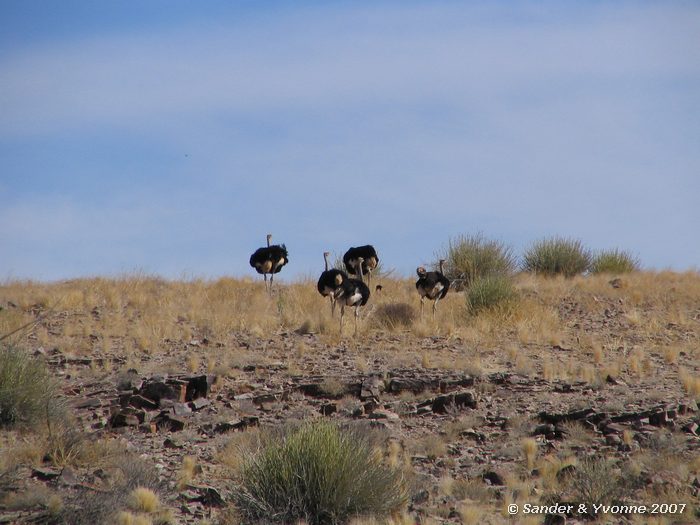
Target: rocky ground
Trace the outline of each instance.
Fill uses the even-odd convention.
[[[309,325],[261,330],[238,329],[211,334],[194,329],[188,338],[165,340],[161,352],[128,355],[118,345],[93,353],[76,353],[52,344],[77,311],[59,310],[43,320],[48,336],[28,335],[26,345],[35,356],[43,357],[58,378],[82,439],[119,444],[156,468],[170,523],[215,523],[226,515],[232,486],[230,463],[222,458],[230,442],[249,432],[298,420],[321,418],[378,428],[403,459],[410,480],[411,500],[403,519],[410,523],[581,523],[596,519],[605,523],[695,523],[700,521],[700,417],[697,388],[700,298],[663,304],[633,296],[634,286],[622,292],[606,281],[602,292],[569,287],[564,294],[540,292],[537,284],[522,285],[522,295],[548,307],[556,319],[556,333],[526,333],[527,312],[517,317],[500,317],[498,335],[475,321],[465,321],[466,328],[442,329],[430,336],[430,324],[413,330],[410,319],[404,326],[365,325],[358,337],[324,333]],[[64,509],[99,494],[110,471],[101,461],[46,461],[36,458],[18,462],[4,490],[14,496],[0,506],[0,523],[52,522],[50,495],[59,495]],[[619,494],[617,501],[650,507],[647,513],[580,513],[578,505],[606,501],[605,494]],[[17,450],[33,436],[25,431],[6,430],[2,437],[4,451]],[[4,309],[23,308],[28,316],[40,317],[47,307],[17,304],[6,298]],[[586,458],[608,458],[610,468],[601,473],[589,470]],[[537,508],[533,514],[523,514],[525,503],[542,507],[562,503],[562,509]],[[97,319],[105,313],[99,304],[81,315]],[[510,504],[518,505],[519,514],[508,516]],[[88,330],[76,336],[102,338]],[[47,495],[32,502],[29,493]]]

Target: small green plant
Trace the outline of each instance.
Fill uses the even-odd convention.
[[[513,302],[517,297],[517,293],[510,278],[503,276],[496,275],[479,278],[473,281],[467,292],[467,309],[473,316],[482,311],[499,307],[505,306]]]
[[[617,249],[600,251],[594,258],[590,266],[590,273],[607,273],[616,274],[633,272],[640,270],[640,263],[638,258],[625,251]]]
[[[53,417],[57,404],[57,387],[43,360],[32,356],[27,352],[17,347],[10,345],[1,345],[0,350],[0,426],[28,425],[32,426]]]
[[[517,259],[510,247],[499,241],[487,239],[480,233],[475,235],[459,236],[450,240],[446,251],[438,257],[445,260],[445,276],[453,282],[457,291],[469,287],[473,281],[478,278],[490,276],[511,276],[517,268]]]
[[[311,525],[328,525],[346,523],[352,516],[361,515],[384,516],[402,507],[407,502],[407,492],[401,471],[388,466],[366,432],[346,430],[331,422],[322,421],[309,423],[287,430],[281,434],[263,436],[260,450],[246,459],[242,467],[238,486],[233,496],[241,515],[251,522],[271,522],[294,523],[303,519]]]
[[[590,250],[584,247],[579,240],[557,237],[546,239],[535,242],[526,252],[523,257],[523,270],[549,276],[560,275],[572,277],[583,273],[589,269],[592,261],[592,254]]]

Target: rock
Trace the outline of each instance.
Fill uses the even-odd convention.
[[[256,405],[260,406],[260,405],[272,403],[276,402],[281,395],[281,391],[277,393],[268,393],[257,395],[252,398],[252,402]]]
[[[683,431],[694,435],[698,435],[698,430],[699,426],[698,423],[694,422],[690,422],[682,427]]]
[[[532,433],[533,436],[542,435],[546,436],[555,433],[555,425],[551,423],[545,423],[547,424],[538,425]]]
[[[214,507],[222,507],[226,504],[221,494],[217,489],[213,487],[208,486],[199,488],[198,488],[201,494],[201,501],[205,506]]]
[[[218,376],[211,374],[208,375],[202,375],[190,377],[184,379],[187,383],[186,388],[185,401],[192,401],[201,398],[206,398],[209,394]]]
[[[400,416],[394,412],[386,409],[377,409],[370,413],[368,417],[372,419],[400,420]]]
[[[482,475],[483,480],[491,485],[496,486],[505,486],[505,476],[502,472],[495,470],[486,470]]]
[[[416,493],[412,496],[411,501],[412,505],[420,505],[427,502],[430,496],[428,490],[422,489]]]
[[[179,449],[183,448],[183,445],[179,442],[171,438],[166,438],[163,443],[163,446],[168,449]]]
[[[360,393],[360,399],[363,401],[370,399],[378,400],[380,395],[381,388],[383,385],[382,379],[376,376],[373,376],[366,379],[362,382]]]
[[[215,425],[211,430],[215,433],[223,433],[231,431],[239,430],[243,430],[250,426],[258,426],[259,418],[255,416],[248,416],[240,419],[226,422],[222,422]]]
[[[668,421],[667,414],[665,411],[660,411],[649,415],[649,421],[650,425],[657,426],[661,426],[665,425]]]
[[[621,435],[626,428],[621,425],[613,422],[605,424],[607,425],[602,426],[601,430],[604,435],[613,434]]]
[[[431,388],[430,382],[423,379],[415,378],[392,378],[387,389],[389,393],[399,393],[405,391],[409,391],[413,393],[420,393]]]
[[[322,380],[318,382],[301,384],[297,388],[306,395],[317,398],[330,398],[339,399],[346,395],[357,397],[359,396],[361,388],[361,383],[349,383],[343,384],[339,392],[335,393],[330,393]]]
[[[587,419],[596,414],[595,410],[592,408],[585,408],[587,409],[578,410],[562,414],[550,413],[544,411],[539,413],[538,417],[544,422],[549,423],[554,423],[554,424],[567,421],[577,421]]]
[[[473,409],[477,407],[477,402],[474,394],[470,391],[463,391],[439,396],[432,401],[432,412],[442,414],[446,413],[450,407],[457,408],[471,408]]]
[[[43,481],[49,481],[55,479],[59,477],[61,473],[61,471],[55,469],[49,468],[33,468],[32,471],[32,476]]]
[[[189,403],[190,408],[195,411],[200,410],[205,407],[211,405],[211,400],[203,397],[200,397],[195,399]]]
[[[140,408],[148,410],[154,410],[158,408],[158,403],[152,400],[137,394],[135,395],[130,395],[127,401],[128,405],[136,408]]]
[[[131,407],[127,407],[113,414],[109,421],[109,425],[113,428],[116,428],[130,426],[137,426],[145,421],[146,417],[145,411],[139,409],[135,409]]]
[[[336,404],[332,403],[326,403],[322,405],[321,405],[319,409],[320,413],[325,416],[329,416],[337,412],[337,408]]]
[[[544,518],[543,525],[565,525],[567,521],[566,516],[562,514],[546,514]]]
[[[605,438],[606,444],[612,446],[617,446],[621,444],[622,444],[622,440],[618,434],[609,434],[605,436]]]
[[[177,417],[166,412],[163,412],[151,420],[150,427],[151,432],[160,431],[164,430],[174,432],[182,431],[185,427],[186,423],[184,419]]]
[[[144,384],[139,393],[144,397],[149,399],[157,403],[162,406],[161,400],[171,400],[177,402],[184,403],[186,399],[187,385],[188,383],[175,380],[167,383],[159,380],[151,380]]]
[[[62,470],[60,475],[58,479],[59,482],[67,486],[74,486],[80,483],[75,473],[72,469],[68,467],[64,467]]]
[[[192,410],[188,404],[184,403],[174,403],[170,409],[172,413],[176,416],[180,417],[190,415],[192,412]]]
[[[472,387],[475,381],[473,376],[464,375],[464,376],[450,378],[439,381],[438,389],[442,393],[446,393],[456,389],[467,387]]]
[[[143,381],[141,379],[136,369],[131,368],[124,373],[120,375],[117,381],[117,389],[121,391],[129,390],[133,392],[137,391],[142,388]]]
[[[97,408],[102,406],[102,401],[98,398],[88,398],[81,400],[74,404],[74,408],[78,409],[91,408]]]

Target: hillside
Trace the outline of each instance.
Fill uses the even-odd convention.
[[[637,272],[618,277],[540,278],[525,273],[515,277],[518,299],[500,308],[468,314],[464,292],[452,292],[439,304],[435,321],[427,303],[424,320],[418,319],[418,299],[413,280],[378,279],[382,287],[362,310],[358,334],[353,336],[353,311],[346,311],[344,333],[312,281],[277,286],[270,297],[259,280],[169,281],[143,276],[50,283],[10,282],[0,286],[0,335],[28,325],[2,343],[46,362],[69,408],[62,425],[0,426],[0,523],[94,523],[95,515],[116,522],[115,513],[130,508],[126,497],[133,486],[114,482],[120,476],[150,483],[161,502],[144,522],[197,523],[237,523],[229,507],[240,460],[239,449],[255,441],[255,436],[294,421],[324,418],[373,428],[387,463],[401,469],[409,483],[410,503],[392,523],[582,523],[591,517],[575,512],[546,517],[543,509],[523,515],[524,504],[585,503],[665,504],[658,514],[595,513],[603,523],[696,523],[700,515],[700,277],[699,273]],[[516,517],[508,517],[509,504],[519,505]],[[354,520],[358,524],[376,523],[367,517]]]

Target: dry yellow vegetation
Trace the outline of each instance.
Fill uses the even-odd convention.
[[[382,287],[362,310],[358,336],[348,328],[340,335],[337,316],[331,317],[330,303],[317,293],[314,280],[276,285],[271,296],[257,279],[232,279],[173,281],[138,275],[114,279],[82,279],[56,283],[6,282],[0,286],[0,336],[27,325],[7,340],[53,359],[60,355],[59,375],[81,380],[114,378],[134,367],[141,373],[216,373],[232,396],[252,391],[256,384],[298,377],[322,377],[318,385],[334,401],[341,415],[363,410],[361,401],[344,393],[345,377],[375,374],[385,381],[394,370],[408,370],[416,374],[464,374],[477,378],[474,389],[480,400],[494,398],[493,405],[507,415],[508,425],[502,429],[487,425],[483,412],[474,416],[449,412],[417,429],[408,424],[385,445],[388,464],[430,470],[438,477],[432,492],[453,502],[452,519],[444,508],[434,507],[423,522],[446,523],[458,516],[463,523],[508,523],[507,504],[540,503],[572,487],[563,474],[577,464],[578,452],[591,447],[598,437],[575,421],[560,425],[566,437],[556,449],[532,432],[533,420],[525,415],[559,388],[558,406],[577,407],[581,391],[602,410],[621,413],[641,399],[649,406],[670,401],[687,403],[700,397],[700,273],[632,272],[611,285],[611,276],[543,277],[520,273],[513,278],[519,298],[506,306],[469,314],[464,293],[451,291],[441,303],[436,318],[418,319],[419,298],[412,279],[381,279]],[[626,475],[637,479],[657,470],[683,481],[683,490],[659,495],[655,484],[644,491],[644,498],[697,502],[687,489],[689,477],[700,475],[700,463],[672,459],[688,447],[674,438],[639,447],[635,428],[620,433],[620,447],[627,447]],[[97,456],[107,456],[108,441],[89,444],[53,443],[41,433],[30,437],[1,432],[0,442],[9,453],[0,455],[0,472],[16,465],[38,465],[51,453],[55,464],[81,468]],[[495,490],[478,478],[464,478],[463,472],[474,466],[454,457],[453,444],[471,448],[476,440],[495,440],[500,460],[509,466],[503,487]],[[172,487],[178,491],[233,467],[235,455],[223,453],[205,459],[190,448],[173,460]],[[504,372],[527,379],[533,391],[508,391],[487,378]],[[436,394],[404,391],[387,396],[394,412]],[[133,504],[118,517],[122,523],[136,522],[144,506]],[[258,410],[243,403],[235,407],[239,415]],[[239,441],[253,440],[256,430],[236,435]],[[48,508],[48,501],[59,497],[46,492],[41,503]],[[310,413],[299,407],[294,417],[304,418]],[[561,385],[574,386],[578,394],[569,394]]]

